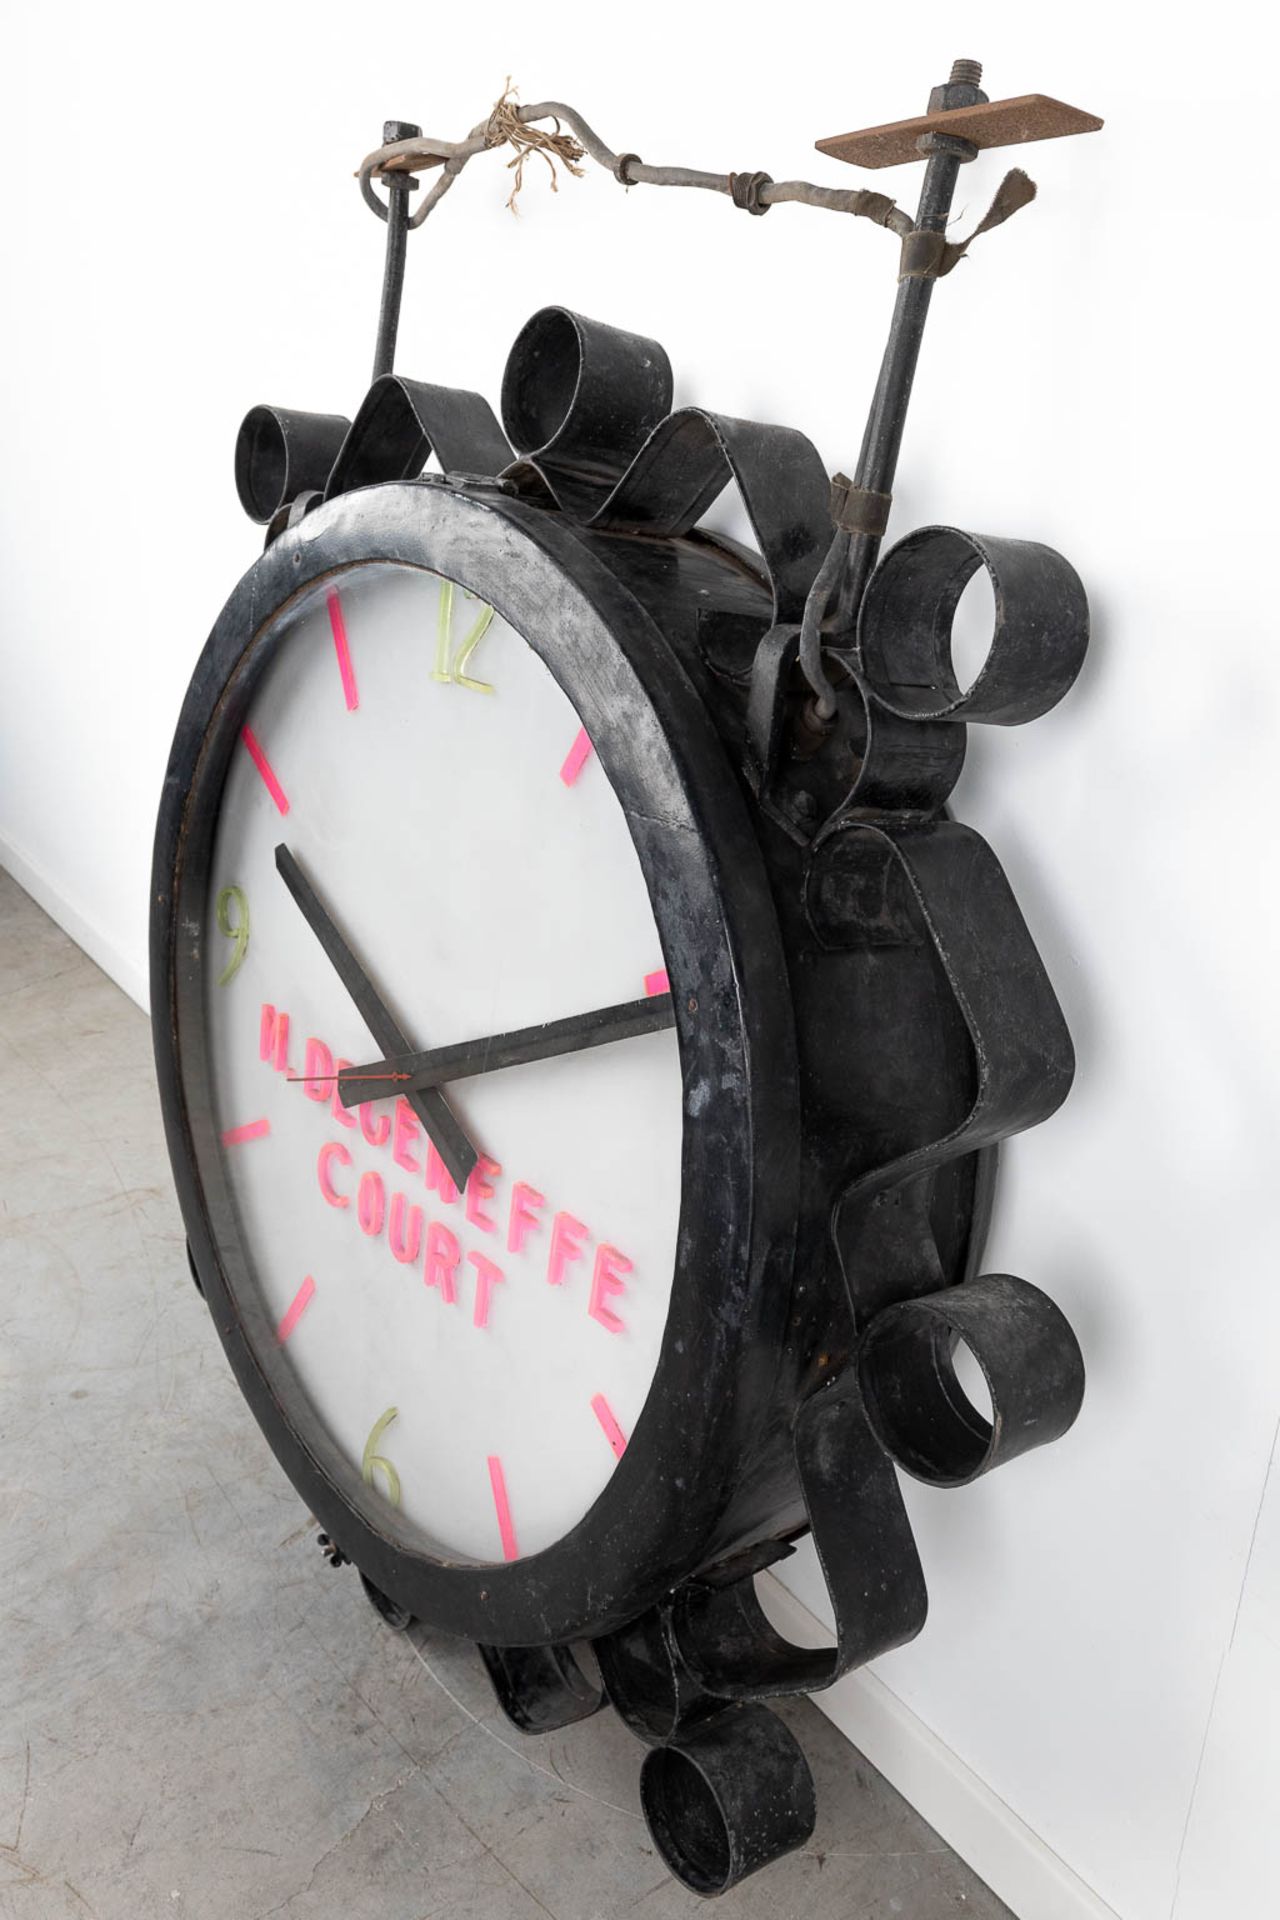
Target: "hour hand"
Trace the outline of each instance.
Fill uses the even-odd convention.
[[[675,1018],[671,995],[664,993],[509,1032],[414,1053],[404,1052],[342,1071],[338,1076],[339,1100],[348,1107],[388,1095],[397,1089],[434,1090],[452,1081],[593,1047],[673,1027]]]
[[[277,869],[349,994],[374,1040],[390,1054],[407,1053],[408,1041],[309,880],[286,845],[280,843],[274,851]],[[405,1096],[428,1134],[455,1184],[463,1188],[480,1155],[440,1092],[407,1090]]]

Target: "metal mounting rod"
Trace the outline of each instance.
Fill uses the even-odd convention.
[[[881,366],[864,433],[855,475],[855,486],[877,493],[891,494],[934,281],[925,277],[900,280]],[[975,153],[967,144],[937,134],[925,137],[931,142],[916,219],[917,228],[941,233],[947,225],[960,166]],[[833,637],[852,645],[859,608],[879,551],[882,536],[856,532],[851,537],[839,584],[831,626]],[[930,93],[929,112],[943,111],[984,103],[987,97],[980,88],[981,64],[971,60],[956,60],[948,83]]]
[[[402,298],[409,226],[409,193],[417,188],[417,182],[407,175],[385,176],[388,195],[383,283],[372,375],[374,380],[393,370]],[[383,142],[418,137],[422,130],[417,124],[388,120],[383,126]]]

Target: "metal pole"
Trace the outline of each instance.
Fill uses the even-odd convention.
[[[386,248],[382,291],[372,376],[374,380],[393,370],[406,262],[410,194],[418,184],[411,175],[383,176],[388,193]],[[421,127],[411,123],[388,121],[383,124],[383,145],[395,140],[421,136]]]
[[[855,476],[855,486],[879,493],[891,494],[934,281],[926,277],[900,281],[881,367],[864,434]],[[946,228],[960,166],[973,154],[957,141],[952,146],[947,135],[930,136],[936,143],[926,165],[916,222],[919,229],[940,232]],[[839,636],[852,636],[865,587],[877,560],[881,540],[879,535],[853,534],[837,592],[833,630]],[[928,111],[943,111],[984,102],[987,97],[979,86],[982,70],[979,62],[956,60],[948,84],[932,91]]]

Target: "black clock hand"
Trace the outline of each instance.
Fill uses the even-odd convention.
[[[389,1052],[406,1053],[409,1043],[287,846],[281,844],[274,850],[277,869],[347,990],[373,1038]],[[406,1091],[406,1098],[433,1142],[453,1181],[461,1189],[480,1157],[442,1095],[434,1091]]]
[[[384,1059],[344,1070],[338,1075],[339,1099],[348,1108],[392,1093],[397,1085],[418,1090],[438,1088],[450,1081],[552,1057],[672,1027],[675,1019],[671,995],[664,993],[505,1033],[414,1053],[395,1053]]]

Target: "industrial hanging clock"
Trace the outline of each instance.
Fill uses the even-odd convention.
[[[1026,1281],[980,1272],[998,1140],[1052,1112],[1072,1078],[1071,1042],[995,855],[947,811],[970,721],[1010,724],[1041,714],[1071,686],[1087,644],[1086,599],[1073,569],[1047,547],[930,526],[878,554],[932,284],[966,251],[944,233],[958,168],[983,148],[1099,124],[1042,96],[989,104],[963,61],[920,119],[821,144],[864,165],[927,157],[917,219],[880,194],[658,168],[610,152],[569,108],[500,106],[464,143],[433,142],[397,123],[360,177],[389,234],[374,384],[354,419],[253,408],[237,442],[237,485],[268,546],[229,598],[196,668],[177,729],[157,827],[152,932],[154,1036],[168,1136],[195,1275],[249,1404],[339,1562],[353,1562],[380,1613],[474,1639],[513,1721],[543,1732],[611,1703],[649,1746],[640,1788],[654,1842],[687,1887],[714,1894],[806,1839],[814,1819],[809,1770],[768,1698],[820,1687],[920,1630],[927,1597],[895,1470],[955,1486],[1066,1430],[1083,1393],[1081,1355],[1059,1310]],[[474,154],[505,143],[573,167],[586,150],[625,182],[711,186],[756,215],[792,198],[871,218],[902,240],[898,300],[856,477],[831,480],[803,435],[671,404],[671,368],[657,343],[551,308],[516,339],[502,387],[503,428],[480,396],[402,379],[391,371],[414,176],[439,166],[428,212]],[[789,1647],[764,1618],[753,1576],[813,1533],[838,1628],[827,1652]],[[951,616],[977,570],[993,585],[996,625],[985,667],[965,690],[950,658]],[[731,481],[743,495],[759,552],[698,529],[700,517]],[[963,1342],[986,1378],[989,1415],[964,1394],[953,1356]],[[981,226],[1005,220],[1034,190],[1013,172]]]

